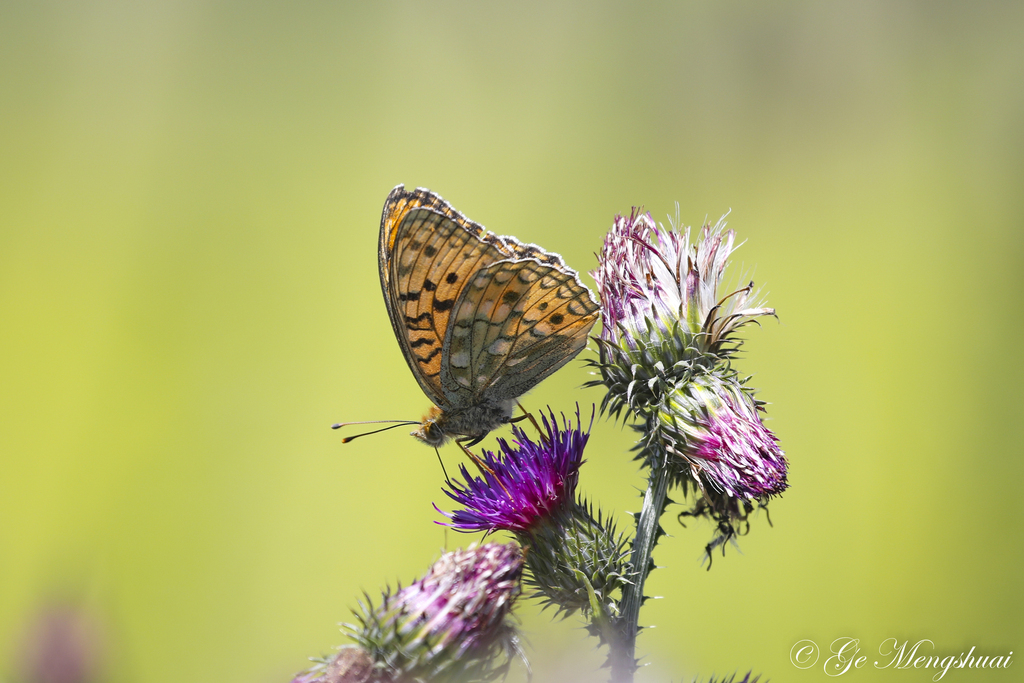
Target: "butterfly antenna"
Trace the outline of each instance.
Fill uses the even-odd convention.
[[[370,424],[393,423],[386,427],[375,430],[354,435],[343,438],[342,443],[348,443],[355,439],[363,436],[375,434],[405,425],[417,425],[421,423],[413,421],[387,420],[378,420],[376,421],[366,421],[339,423],[332,425],[331,429],[338,429],[347,426],[361,424]]]

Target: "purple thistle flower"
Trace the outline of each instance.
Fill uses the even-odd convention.
[[[575,495],[589,430],[583,431],[578,407],[575,426],[563,415],[561,428],[553,413],[542,415],[542,433],[538,442],[530,439],[523,430],[514,425],[512,445],[499,438],[499,453],[483,452],[481,477],[471,478],[466,467],[460,468],[466,485],[449,482],[448,496],[466,507],[451,514],[434,507],[451,521],[443,523],[461,532],[506,530],[514,533],[522,545],[528,546],[526,583],[545,607],[552,606],[561,613],[600,611],[605,616],[615,612],[613,595],[633,575],[628,563],[627,542],[608,518]]]
[[[560,429],[552,412],[550,417],[542,415],[544,433],[538,441],[533,441],[524,430],[514,425],[512,445],[503,439],[498,439],[500,455],[485,450],[482,460],[485,470],[480,478],[472,478],[464,465],[460,467],[465,486],[449,482],[450,489],[444,494],[466,507],[451,514],[434,507],[451,521],[443,524],[463,532],[508,530],[517,533],[529,533],[538,523],[569,511],[574,504],[583,451],[589,438],[589,431],[582,431],[578,409],[575,428],[564,418]]]
[[[522,551],[514,544],[488,544],[444,553],[424,576],[394,593],[386,592],[379,606],[374,607],[368,597],[357,617],[359,625],[345,625],[353,637],[370,656],[378,669],[394,679],[421,679],[433,681],[464,680],[489,680],[502,674],[515,654],[520,654],[517,632],[507,618],[521,590],[520,584],[523,568]]]

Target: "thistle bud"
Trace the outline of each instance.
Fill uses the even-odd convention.
[[[378,668],[392,680],[467,681],[487,681],[501,676],[507,669],[514,655],[520,654],[517,632],[509,617],[520,589],[523,564],[522,552],[515,544],[488,544],[445,553],[422,578],[394,592],[385,592],[379,605],[374,606],[368,596],[356,615],[358,623],[345,627]]]
[[[705,374],[677,387],[667,394],[656,413],[658,435],[666,451],[672,456],[669,461],[673,471],[683,477],[689,477],[704,494],[712,493],[742,500],[765,500],[786,490],[786,461],[775,436],[761,421],[757,402],[736,380]]]

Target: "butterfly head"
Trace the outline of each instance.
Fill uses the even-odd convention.
[[[432,406],[429,412],[423,419],[419,427],[410,433],[414,437],[430,446],[437,448],[441,446],[448,440],[449,436],[444,429],[444,424],[446,421],[446,414],[438,407]]]

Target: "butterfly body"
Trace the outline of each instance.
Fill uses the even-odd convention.
[[[379,246],[381,286],[392,326],[410,368],[424,393],[435,405],[412,436],[437,447],[453,436],[475,441],[510,420],[516,399],[572,359],[586,345],[587,335],[598,317],[598,306],[575,272],[566,266],[560,256],[510,237],[498,236],[462,215],[437,194],[421,188],[407,192],[401,184],[391,192],[383,209]]]
[[[462,436],[472,440],[466,445],[473,445],[494,430],[510,421],[515,404],[514,400],[491,403],[478,403],[467,407],[444,410],[436,406],[432,407],[419,428],[413,431],[411,435],[431,446],[437,447],[444,444],[451,436]]]

